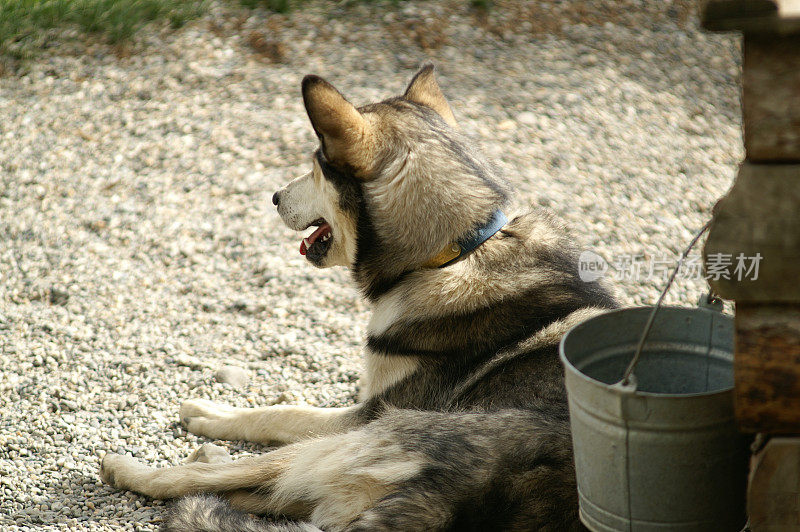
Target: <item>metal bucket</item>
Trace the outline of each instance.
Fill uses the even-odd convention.
[[[745,501],[748,452],[745,438],[736,429],[733,408],[733,319],[717,311],[700,308],[660,307],[635,370],[635,379],[627,385],[619,384],[639,341],[653,307],[615,310],[587,320],[570,330],[561,341],[560,353],[565,369],[582,522],[593,531],[740,531],[745,523]]]

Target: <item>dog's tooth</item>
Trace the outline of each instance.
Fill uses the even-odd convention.
[[[305,239],[304,237],[303,241],[307,249],[309,248],[311,244],[306,237]]]

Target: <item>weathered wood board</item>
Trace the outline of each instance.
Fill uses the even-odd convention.
[[[749,34],[766,33],[776,36],[800,32],[800,0],[707,0],[703,6],[701,14],[701,26],[712,31],[742,31]]]
[[[746,432],[800,433],[800,305],[750,304],[737,302],[735,319],[736,327],[734,366],[735,378],[735,410],[740,429]]]
[[[800,303],[800,164],[760,165],[745,163],[741,167],[734,186],[714,207],[714,219],[703,251],[706,264],[715,258],[723,257],[731,262],[728,276],[708,277],[709,284],[720,296],[740,302],[752,301]],[[749,258],[745,266],[754,268],[749,272],[736,272],[737,258]]]
[[[753,532],[800,532],[800,438],[776,437],[769,440],[762,450],[757,453],[752,463],[748,496],[748,513],[750,520],[750,527]]]
[[[800,162],[800,34],[781,36],[759,34],[755,35],[746,34],[744,41],[744,59],[742,77],[743,92],[742,99],[744,126],[744,142],[747,159],[752,162]]]

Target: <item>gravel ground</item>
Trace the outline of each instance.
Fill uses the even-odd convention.
[[[127,453],[160,466],[179,463],[206,440],[186,433],[176,421],[181,400],[199,396],[245,406],[282,403],[345,404],[353,400],[367,310],[342,270],[315,271],[298,253],[299,237],[282,225],[269,199],[276,188],[308,168],[315,139],[303,111],[298,82],[310,71],[329,78],[357,104],[400,93],[422,59],[432,58],[460,123],[501,165],[519,189],[519,202],[544,204],[565,218],[583,244],[609,258],[641,253],[647,259],[680,251],[707,218],[714,201],[728,188],[742,155],[738,88],[740,44],[735,36],[702,34],[684,3],[660,1],[538,3],[498,1],[487,17],[456,0],[376,5],[311,5],[286,17],[214,4],[210,15],[174,33],[151,27],[125,49],[68,41],[29,65],[23,74],[0,77],[0,527],[4,530],[53,529],[85,530],[156,529],[164,504],[102,486],[98,477],[99,457],[108,452]],[[616,284],[620,298],[628,304],[654,301],[660,281],[629,279]],[[681,281],[668,300],[691,304],[703,288],[700,282]],[[250,382],[218,383],[214,374],[225,364],[243,368]],[[234,454],[258,452],[256,445],[220,442]]]

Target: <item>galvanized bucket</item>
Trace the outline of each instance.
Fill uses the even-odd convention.
[[[732,397],[733,319],[708,308],[659,307],[632,378],[627,384],[620,383],[654,307],[614,310],[587,320],[568,331],[559,348],[566,378],[582,522],[593,531],[740,531],[745,524],[746,477],[748,455],[746,442],[735,426]]]

